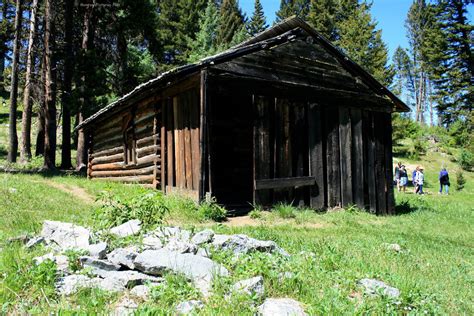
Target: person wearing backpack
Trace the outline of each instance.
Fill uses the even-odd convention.
[[[449,175],[446,169],[447,168],[442,168],[442,169],[439,174],[439,178],[440,186],[439,194],[442,194],[443,192],[443,187],[445,190],[445,192],[448,196],[449,192],[449,185],[450,187]]]

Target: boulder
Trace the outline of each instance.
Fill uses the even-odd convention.
[[[258,307],[258,314],[264,316],[302,316],[307,315],[299,302],[295,300],[288,298],[269,298],[264,301],[264,303]]]
[[[148,299],[150,295],[150,289],[148,286],[144,285],[137,285],[130,290],[130,295],[134,297],[139,298],[144,301],[148,300]]]
[[[114,264],[123,266],[133,270],[135,267],[133,262],[138,254],[137,249],[134,247],[128,247],[126,248],[118,248],[107,254],[107,258],[110,262]]]
[[[86,256],[83,256],[79,258],[79,259],[83,267],[86,268],[88,267],[91,268],[91,272],[96,275],[103,277],[107,274],[107,272],[119,270],[121,266],[107,261],[94,258]]]
[[[279,253],[285,256],[289,255],[282,249],[273,241],[265,241],[259,240],[249,237],[246,235],[241,234],[239,235],[233,235],[227,238],[220,237],[219,243],[216,242],[216,239],[214,239],[213,245],[224,250],[231,250],[236,254],[247,253],[255,251],[266,252],[274,252]]]
[[[206,229],[195,234],[191,239],[191,243],[192,243],[198,246],[204,244],[208,243],[212,241],[214,236],[214,232],[212,230],[208,229]]]
[[[222,248],[223,244],[227,241],[233,236],[229,235],[221,234],[216,234],[213,236],[212,245],[216,248]]]
[[[192,243],[184,241],[175,238],[171,238],[164,248],[170,251],[173,251],[181,253],[196,253],[197,249],[197,247]]]
[[[364,288],[365,295],[366,294],[370,296],[383,295],[392,298],[398,298],[400,295],[400,291],[396,288],[392,287],[381,281],[373,279],[369,279],[365,278],[366,279],[362,279],[357,283]]]
[[[81,288],[92,287],[96,286],[97,281],[90,278],[84,275],[75,275],[75,274],[60,278],[56,286],[58,293],[62,295],[70,295],[76,292]]]
[[[126,237],[137,234],[140,232],[141,228],[141,222],[140,220],[134,219],[135,220],[130,220],[122,224],[111,229],[110,228],[110,233],[118,237]]]
[[[126,289],[122,282],[118,279],[114,278],[108,278],[108,277],[103,279],[99,278],[92,279],[92,286],[108,292],[124,292]]]
[[[178,304],[176,308],[176,314],[179,315],[186,315],[191,313],[197,309],[202,309],[204,306],[203,302],[199,300],[188,300],[190,301],[185,301]]]
[[[90,234],[89,230],[81,226],[76,225],[71,223],[66,223],[54,221],[44,221],[42,230],[40,236],[44,238],[47,241],[52,241],[56,243],[62,250],[71,249],[86,249],[89,245]]]
[[[100,259],[104,259],[106,257],[107,249],[108,246],[106,242],[98,242],[100,243],[89,245],[87,249],[87,250],[90,256],[96,258]]]
[[[34,237],[28,240],[29,241],[25,244],[25,248],[30,249],[40,244],[46,243],[45,242],[45,238],[41,236],[37,236],[39,237]]]
[[[155,236],[147,236],[143,238],[142,243],[145,246],[150,249],[160,249],[163,247],[163,243],[161,239]]]
[[[259,276],[240,281],[236,283],[232,286],[232,293],[248,295],[254,295],[259,298],[263,297],[264,295],[264,285],[263,281],[264,281],[262,276]]]
[[[164,249],[158,250],[147,250],[137,256],[134,262],[136,269],[148,274],[155,275],[161,275],[164,273],[169,271],[185,275],[185,276],[193,281],[198,289],[205,295],[208,295],[212,285],[213,277],[227,276],[228,272],[224,267],[207,258],[187,253],[184,254]]]

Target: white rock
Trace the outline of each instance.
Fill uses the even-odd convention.
[[[44,237],[40,236],[36,237],[34,237],[28,240],[29,241],[25,244],[25,248],[29,249],[34,247],[45,242],[45,241]]]
[[[267,252],[276,252],[280,254],[286,256],[290,256],[273,241],[265,241],[259,240],[249,237],[246,235],[241,234],[239,235],[233,235],[228,238],[224,237],[220,237],[217,241],[215,236],[214,239],[213,244],[216,248],[220,248],[226,250],[232,250],[236,254],[254,252],[252,251]]]
[[[203,257],[210,258],[211,254],[209,250],[210,249],[204,248],[199,248],[196,253],[196,255],[202,256]]]
[[[93,279],[96,287],[109,292],[124,292],[126,289],[123,284],[119,279],[113,278],[103,278],[105,279],[95,278],[97,279]]]
[[[387,250],[389,250],[397,252],[401,252],[402,249],[400,245],[396,243],[392,243],[394,244],[387,244],[386,246]]]
[[[145,301],[149,298],[150,294],[150,290],[148,286],[144,285],[138,285],[134,287],[133,287],[131,291],[130,290],[130,295],[141,299]]]
[[[15,188],[9,188],[8,192],[9,190],[9,193],[15,194],[13,193],[17,193],[17,189]]]
[[[104,259],[106,255],[108,246],[106,242],[98,242],[100,243],[89,245],[88,249],[87,247],[87,251],[88,251],[90,256],[96,258],[100,259]]]
[[[69,259],[67,256],[63,255],[58,255],[56,256],[55,257],[55,262],[57,267],[57,271],[64,273],[70,273],[69,268]]]
[[[307,315],[299,302],[295,300],[287,298],[269,298],[264,301],[264,303],[258,307],[258,314],[264,316],[303,316]]]
[[[256,295],[256,297],[260,298],[264,296],[264,281],[262,276],[258,276],[252,278],[240,281],[234,284],[232,288],[232,292],[234,293],[250,295]]]
[[[286,272],[282,272],[278,274],[278,279],[280,282],[288,279],[292,279],[296,277],[295,273],[287,271]]]
[[[155,275],[161,275],[165,272],[170,271],[177,273],[183,274],[194,282],[196,286],[204,295],[208,295],[211,288],[214,277],[225,276],[229,275],[227,269],[211,260],[211,259],[186,253],[182,254],[178,252],[169,251],[165,249],[161,249],[159,250],[147,250],[137,256],[134,263],[136,268],[137,269],[145,273]]]
[[[196,246],[190,242],[182,241],[178,239],[174,238],[172,238],[166,245],[164,248],[170,251],[173,251],[181,253],[195,253],[197,250]]]
[[[364,288],[364,292],[367,294],[371,296],[375,296],[381,294],[391,298],[398,298],[400,295],[400,291],[396,288],[392,287],[381,281],[373,279],[368,279],[366,278],[361,280],[357,283],[360,285]]]
[[[159,227],[153,232],[154,236],[159,237],[162,241],[166,241],[174,238],[185,242],[189,242],[191,234],[189,230],[184,230],[178,227],[172,227],[162,226],[164,227]]]
[[[54,221],[44,221],[42,230],[40,235],[48,241],[52,241],[59,245],[62,250],[71,249],[86,249],[89,245],[90,234],[89,230],[81,226],[73,224]]]
[[[37,265],[38,265],[42,263],[47,260],[55,261],[55,257],[53,253],[49,253],[42,256],[35,257],[33,258],[33,262]]]
[[[191,300],[189,301],[184,301],[177,305],[176,310],[176,314],[179,315],[186,315],[191,313],[197,309],[202,309],[204,306],[203,302],[199,300]]]
[[[212,230],[208,229],[196,233],[192,238],[191,241],[194,244],[199,246],[199,245],[211,242],[214,236],[214,232]]]
[[[83,256],[79,258],[79,259],[83,266],[83,267],[87,268],[85,267],[91,268],[91,272],[96,275],[103,277],[108,273],[106,272],[115,271],[116,271],[120,269],[120,265],[115,264],[107,261],[94,258],[86,256]]]
[[[128,247],[124,248],[118,248],[107,254],[107,258],[111,263],[122,266],[127,267],[133,270],[135,268],[134,263],[135,258],[138,254],[137,249],[134,247]]]
[[[117,281],[122,287],[127,288],[131,288],[137,285],[141,285],[148,282],[157,284],[163,282],[162,278],[152,276],[136,271],[128,270],[126,271],[110,271],[103,274],[104,279],[113,279]]]
[[[56,286],[59,294],[64,295],[70,295],[78,291],[79,289],[87,287],[92,287],[96,286],[97,282],[84,275],[71,275],[60,278]]]
[[[111,229],[110,228],[110,233],[119,237],[125,237],[137,234],[140,232],[141,228],[141,221],[136,219],[132,220],[130,220],[125,223],[122,224]]]
[[[157,237],[153,236],[147,236],[143,238],[142,243],[144,245],[149,248],[154,249],[160,249],[163,247],[163,243],[161,239]]]
[[[221,248],[224,243],[229,240],[232,236],[230,235],[219,234],[215,234],[213,237],[212,244],[215,248]]]
[[[115,309],[112,314],[114,316],[126,316],[133,315],[135,311],[138,307],[138,304],[133,300],[125,297],[117,304]]]

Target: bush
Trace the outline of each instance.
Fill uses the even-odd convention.
[[[219,205],[217,203],[214,197],[211,197],[200,204],[198,208],[198,212],[204,220],[212,220],[218,222],[222,221],[226,219],[227,212],[226,209]]]
[[[290,204],[280,203],[274,207],[274,209],[275,213],[280,217],[285,219],[294,218],[296,217],[296,211],[295,207]]]
[[[470,170],[474,167],[474,156],[470,151],[463,149],[462,149],[457,159],[458,164],[460,165],[462,169],[469,171]]]
[[[154,225],[162,224],[164,217],[169,210],[164,202],[164,198],[161,192],[151,192],[128,199],[124,199],[118,196],[114,196],[109,192],[105,192],[100,195],[98,199],[101,203],[100,207],[95,210],[94,217],[100,228],[110,228],[121,224],[132,219],[137,219],[141,221],[143,226],[148,227]]]
[[[462,171],[458,171],[456,174],[456,189],[457,191],[461,191],[463,189],[466,182]]]

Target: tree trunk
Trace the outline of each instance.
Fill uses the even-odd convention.
[[[88,52],[92,45],[91,22],[93,5],[89,5],[85,7],[83,24],[82,37],[82,43],[81,45],[82,53],[84,56]],[[76,165],[76,170],[80,170],[87,167],[87,152],[86,141],[84,132],[81,128],[78,132],[77,144]],[[86,78],[87,69],[85,69],[82,74],[80,82],[80,88],[81,96],[79,100],[79,108],[78,112],[76,116],[76,123],[79,125],[83,121],[84,117],[84,112],[88,105],[89,101],[86,95],[87,76]],[[94,4],[96,0],[92,0],[92,4]]]
[[[45,100],[45,152],[43,169],[51,170],[55,169],[56,136],[56,109],[55,98],[56,72],[55,57],[53,56],[52,47],[54,47],[54,7],[51,2],[53,0],[45,0],[45,15],[44,38],[45,70],[45,80],[44,84],[45,94],[44,96]]]
[[[26,161],[31,159],[31,128],[32,106],[31,91],[32,73],[34,66],[34,43],[36,31],[36,17],[38,0],[33,0],[31,7],[29,35],[27,57],[27,61],[25,79],[25,86],[23,98],[23,104],[24,108],[22,116],[22,140],[20,152],[21,161]]]
[[[72,99],[71,95],[72,85],[72,78],[74,65],[72,45],[73,45],[73,26],[74,4],[74,0],[65,0],[65,51],[64,74],[62,100],[63,115],[62,128],[63,133],[62,137],[61,160],[61,168],[65,169],[69,169],[72,167],[71,160],[71,108]]]
[[[18,143],[17,128],[16,124],[17,116],[17,108],[18,86],[18,67],[20,51],[21,35],[22,9],[22,0],[17,0],[16,6],[15,23],[15,33],[13,53],[11,86],[10,101],[9,126],[9,148],[7,160],[11,163],[16,162],[17,157]]]
[[[7,46],[6,42],[7,42],[5,34],[2,37],[3,43],[0,42],[0,93],[4,92],[5,91],[4,82],[4,78],[3,76],[5,68],[5,58],[7,51]],[[2,21],[7,21],[8,6],[8,2],[4,0],[3,2],[2,0]],[[6,22],[3,23],[7,24]]]

